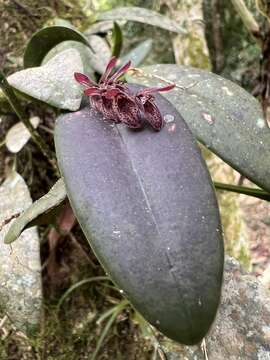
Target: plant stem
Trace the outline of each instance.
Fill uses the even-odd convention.
[[[57,169],[55,157],[44,140],[42,138],[37,131],[33,126],[29,120],[22,107],[13,89],[0,69],[0,87],[5,95],[11,106],[18,117],[23,123],[26,127],[30,133],[33,140],[37,145],[43,154],[48,160],[50,162],[54,169]]]
[[[248,31],[253,35],[258,42],[261,43],[260,34],[260,28],[257,22],[247,7],[244,1],[245,0],[231,0],[232,3],[243,22]]]
[[[260,189],[255,189],[247,187],[241,186],[232,185],[218,182],[214,182],[214,185],[217,190],[222,190],[229,191],[237,193],[255,197],[263,200],[270,201],[270,193]]]

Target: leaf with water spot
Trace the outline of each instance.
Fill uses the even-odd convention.
[[[146,66],[143,71],[137,70],[128,78],[130,82],[140,83],[149,86],[164,85],[163,79],[176,83],[177,87],[164,95],[176,108],[184,119],[197,139],[237,170],[256,184],[270,192],[270,133],[269,128],[264,119],[260,104],[257,100],[243,89],[232,82],[210,72],[194,68],[169,64]]]
[[[58,164],[64,180],[71,205],[78,220],[91,246],[106,270],[125,295],[150,323],[155,326],[166,335],[182,343],[194,344],[204,337],[215,316],[219,302],[223,265],[223,245],[218,208],[210,177],[196,142],[184,121],[172,105],[160,95],[156,95],[156,102],[167,123],[160,132],[154,132],[150,127],[141,131],[132,131],[123,124],[115,125],[103,118],[101,114],[87,107],[77,112],[63,115],[56,120],[55,141]],[[130,89],[137,92],[142,87],[132,85]],[[72,143],[81,144],[73,148]]]
[[[67,50],[70,49],[75,49],[80,55],[81,60],[83,65],[83,73],[87,74],[89,76],[93,79],[95,79],[94,70],[89,60],[90,59],[92,58],[93,54],[89,47],[88,47],[83,44],[76,41],[64,41],[57,45],[48,52],[44,58],[42,62],[42,65],[44,65],[54,57],[62,52]]]
[[[88,37],[88,38],[92,48],[93,48],[94,54],[93,52],[90,58],[89,56],[89,62],[95,71],[96,71],[100,74],[104,72],[109,61],[112,55],[111,50],[108,44],[105,39],[97,35],[92,35]]]
[[[149,9],[138,7],[119,7],[102,13],[98,15],[97,20],[113,20],[111,21],[119,20],[124,20],[138,22],[162,28],[166,30],[182,34],[186,34],[188,32],[176,22],[163,15],[162,15],[155,11]]]
[[[27,95],[56,107],[73,111],[77,110],[79,108],[81,101],[81,89],[77,82],[74,79],[74,72],[83,72],[83,64],[79,53],[74,49],[68,49],[56,55],[44,65],[37,67],[25,69],[9,76],[8,81],[14,88]]]

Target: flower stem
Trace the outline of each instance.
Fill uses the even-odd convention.
[[[270,201],[270,193],[267,192],[263,190],[259,189],[252,188],[241,186],[232,185],[218,182],[214,182],[214,185],[217,190],[222,190],[229,191],[237,193],[255,197],[263,200]]]
[[[13,89],[9,83],[1,70],[0,71],[0,87],[5,95],[11,106],[18,117],[23,123],[26,127],[30,133],[33,140],[39,148],[43,154],[48,160],[56,171],[57,169],[56,160],[54,155],[46,143],[37,131],[33,126],[29,120],[22,107]]]

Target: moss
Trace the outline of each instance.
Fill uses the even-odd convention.
[[[227,253],[237,259],[246,270],[250,269],[250,254],[247,237],[245,225],[242,217],[242,213],[238,201],[239,195],[228,192],[223,192],[222,194],[218,194],[219,205],[220,205],[221,218],[225,236],[225,249]]]
[[[239,202],[239,195],[231,192],[222,192],[218,191],[217,196],[221,215],[221,219],[224,232],[225,244],[225,252],[237,259],[246,270],[250,270],[251,264],[250,254],[246,227],[240,207]],[[207,162],[212,178],[217,181],[231,184],[236,183],[236,179],[237,173],[228,165],[204,147],[202,147],[202,153]]]
[[[188,36],[183,37],[179,36],[178,40],[175,41],[175,46],[179,47],[181,50],[177,60],[178,63],[200,68],[210,70],[210,65],[208,56],[205,50],[205,45],[203,39],[195,32],[190,32]]]

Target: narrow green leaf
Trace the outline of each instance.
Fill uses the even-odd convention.
[[[109,319],[104,328],[98,340],[96,348],[90,359],[91,360],[96,360],[97,356],[98,353],[102,345],[105,338],[114,322],[117,317],[127,305],[128,304],[127,300],[122,300],[121,302],[112,309],[112,314]]]
[[[223,183],[218,182],[214,182],[214,185],[217,190],[235,192],[233,193],[243,194],[249,196],[255,197],[263,200],[270,201],[270,193],[267,192],[260,189],[251,188],[247,187],[234,185]]]
[[[49,26],[51,27],[46,27],[36,32],[32,37],[28,43],[24,55],[24,67],[26,68],[39,66],[47,53],[54,47],[63,41],[72,40],[80,42],[87,46],[91,46],[90,45],[87,39],[83,34],[76,30],[72,28],[65,26]]]
[[[0,87],[0,115],[3,111],[3,113],[7,112],[12,111],[11,105],[9,103],[2,89]]]
[[[10,244],[16,240],[19,237],[23,230],[29,226],[29,224],[34,225],[32,222],[45,213],[48,215],[48,212],[55,210],[66,198],[66,191],[64,183],[62,179],[59,179],[49,192],[31,205],[13,222],[8,231],[4,239],[5,244]]]
[[[103,13],[98,16],[97,20],[113,20],[111,21],[118,20],[124,20],[138,22],[143,23],[162,28],[166,30],[182,34],[186,34],[188,32],[176,22],[172,20],[167,17],[162,15],[157,12],[145,8],[135,7],[118,7],[114,9]]]
[[[106,276],[97,276],[95,277],[84,279],[76,283],[69,288],[65,292],[61,297],[57,305],[57,311],[58,313],[61,307],[61,306],[65,300],[73,291],[82,286],[85,284],[94,282],[105,281],[110,281],[110,278]]]
[[[260,104],[257,100],[243,89],[232,82],[210,72],[190,67],[167,64],[160,64],[146,67],[141,70],[135,71],[128,78],[130,82],[138,83],[150,86],[160,86],[170,82],[176,83],[176,88],[164,95],[177,109],[199,141],[204,144],[226,162],[263,189],[270,191],[270,130],[264,119]]]
[[[120,55],[123,43],[123,38],[122,31],[120,27],[117,22],[114,22],[114,25],[112,35],[112,55],[118,58]]]

